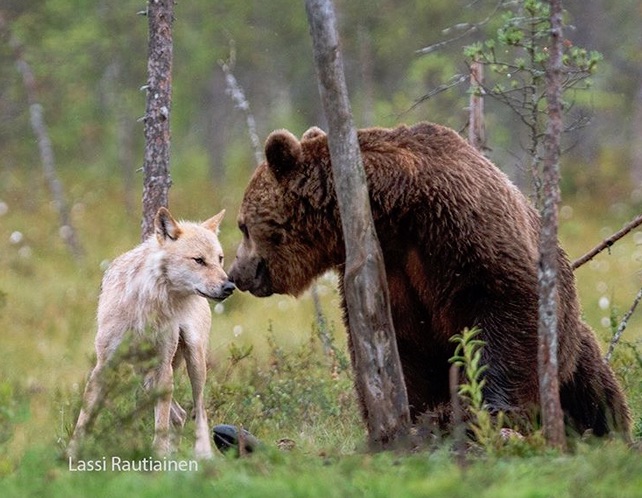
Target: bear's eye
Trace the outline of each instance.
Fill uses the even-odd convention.
[[[240,223],[239,226],[239,228],[245,238],[249,238],[249,232],[246,224],[242,223]]]
[[[269,239],[272,244],[275,245],[279,245],[283,242],[283,238],[284,238],[283,234],[279,232],[274,232],[269,235]]]
[[[196,258],[192,258],[198,265],[202,266],[206,266],[206,263],[204,259],[200,257],[194,257]]]

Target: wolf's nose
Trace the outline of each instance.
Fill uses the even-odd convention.
[[[233,282],[228,280],[223,286],[222,289],[222,294],[226,297],[227,297],[232,294],[236,287],[234,283]]]

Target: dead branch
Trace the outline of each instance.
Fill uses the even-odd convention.
[[[249,135],[252,145],[257,166],[263,161],[263,154],[256,126],[256,122],[253,113],[251,112],[249,103],[241,86],[240,86],[233,73],[236,52],[233,39],[230,42],[230,56],[227,61],[219,60],[218,63],[224,73],[227,87],[227,93],[232,99],[238,109],[242,111],[245,116]]]
[[[438,86],[430,91],[426,94],[414,100],[411,106],[399,115],[400,117],[404,114],[409,112],[413,110],[423,103],[436,96],[459,85],[469,81],[469,75],[456,74],[446,83]]]
[[[24,56],[24,49],[21,43],[13,36],[5,19],[0,12],[0,35],[7,39],[15,59],[17,68],[22,78],[27,97],[30,113],[30,123],[37,140],[45,179],[54,201],[54,204],[58,214],[60,226],[59,233],[76,260],[82,259],[83,251],[71,221],[70,211],[66,201],[62,184],[57,175],[54,152],[43,115],[43,106],[38,102],[37,87],[34,73]]]
[[[450,38],[415,51],[416,54],[421,55],[429,54],[438,50],[445,46],[458,41],[469,35],[477,32],[494,18],[503,4],[503,0],[498,0],[491,14],[481,21],[476,23],[461,23],[443,30],[442,33],[446,35],[450,34],[453,31],[460,31],[461,33],[453,36]]]
[[[630,308],[624,316],[617,329],[613,337],[610,342],[608,350],[605,356],[605,361],[609,362],[616,346],[628,324],[629,320],[633,314],[637,306],[642,298],[642,287],[638,292]]]
[[[572,264],[572,269],[575,270],[592,259],[598,254],[604,250],[611,247],[614,243],[623,237],[637,227],[642,224],[642,215],[639,215],[620,230],[609,237],[596,246],[581,257],[575,260]]]

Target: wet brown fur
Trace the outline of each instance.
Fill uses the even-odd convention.
[[[359,131],[359,141],[370,192],[372,212],[385,261],[394,325],[413,418],[449,403],[448,362],[454,351],[449,339],[466,327],[480,326],[485,343],[484,360],[488,367],[485,400],[493,410],[529,411],[538,405],[537,348],[537,274],[539,217],[528,201],[503,173],[452,130],[435,124],[422,123],[390,129],[373,128]],[[325,133],[313,127],[299,140],[283,129],[272,133],[265,144],[267,161],[256,170],[247,187],[238,220],[245,235],[229,274],[239,288],[263,297],[274,293],[301,294],[316,277],[333,268],[342,274],[345,255]],[[628,437],[631,417],[623,394],[611,368],[602,359],[597,341],[591,329],[581,320],[573,273],[563,249],[559,248],[559,360],[561,399],[569,427],[580,433],[589,430],[600,436],[614,430]]]

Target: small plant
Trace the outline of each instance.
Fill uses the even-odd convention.
[[[478,328],[465,328],[462,333],[453,336],[450,340],[456,344],[455,352],[450,362],[463,370],[464,380],[459,386],[458,394],[464,401],[469,413],[469,427],[477,443],[483,448],[487,449],[495,445],[499,436],[500,421],[495,421],[484,401],[483,391],[486,381],[483,376],[488,367],[482,364],[482,350],[485,343],[481,339],[477,338],[482,330]]]
[[[153,435],[153,412],[156,401],[166,393],[154,388],[148,389],[143,386],[148,380],[147,376],[158,363],[152,342],[132,335],[123,341],[106,368],[102,371],[101,380],[104,391],[93,418],[90,422],[87,435],[82,442],[81,452],[84,457],[117,455],[134,459],[149,456],[152,452],[151,444]],[[83,396],[79,396],[72,411],[73,415],[66,430],[67,434],[63,438],[65,445],[74,428]]]
[[[316,440],[326,438],[330,433],[328,427],[336,427],[336,431],[348,433],[353,438],[359,431],[354,429],[360,422],[347,356],[343,350],[335,345],[332,330],[322,335],[313,327],[307,340],[294,349],[286,348],[278,342],[270,326],[266,338],[269,347],[265,361],[254,358],[251,351],[235,345],[230,346],[227,366],[221,365],[222,376],[217,374],[219,381],[213,385],[210,393],[209,410],[214,420],[235,425],[241,425],[260,438],[267,432],[276,432],[284,437],[294,437]]]
[[[471,90],[475,95],[492,97],[509,108],[520,120],[528,132],[530,142],[526,146],[532,174],[537,203],[541,203],[541,166],[547,113],[546,70],[549,58],[549,44],[551,27],[549,3],[538,0],[524,0],[505,4],[506,9],[500,18],[496,36],[464,47],[464,55],[472,63],[478,63],[489,69],[485,83],[474,85]],[[589,120],[581,108],[575,109],[575,114],[571,115],[578,92],[589,89],[592,84],[590,77],[594,74],[602,57],[600,53],[575,46],[569,39],[564,39],[562,56],[564,65],[562,88],[564,99],[564,112],[570,119],[565,131],[571,131],[585,125]]]
[[[484,374],[489,366],[482,364],[482,353],[485,342],[477,337],[481,332],[480,328],[465,329],[461,333],[452,337],[451,341],[456,343],[456,349],[450,362],[463,371],[463,379],[459,386],[458,393],[464,403],[464,408],[467,412],[467,425],[474,441],[482,449],[488,453],[497,456],[523,456],[539,454],[546,449],[545,441],[540,431],[531,432],[525,436],[517,431],[532,427],[532,422],[522,417],[513,420],[503,412],[492,412],[484,400],[483,392],[486,381]],[[510,428],[515,421],[517,430]]]

